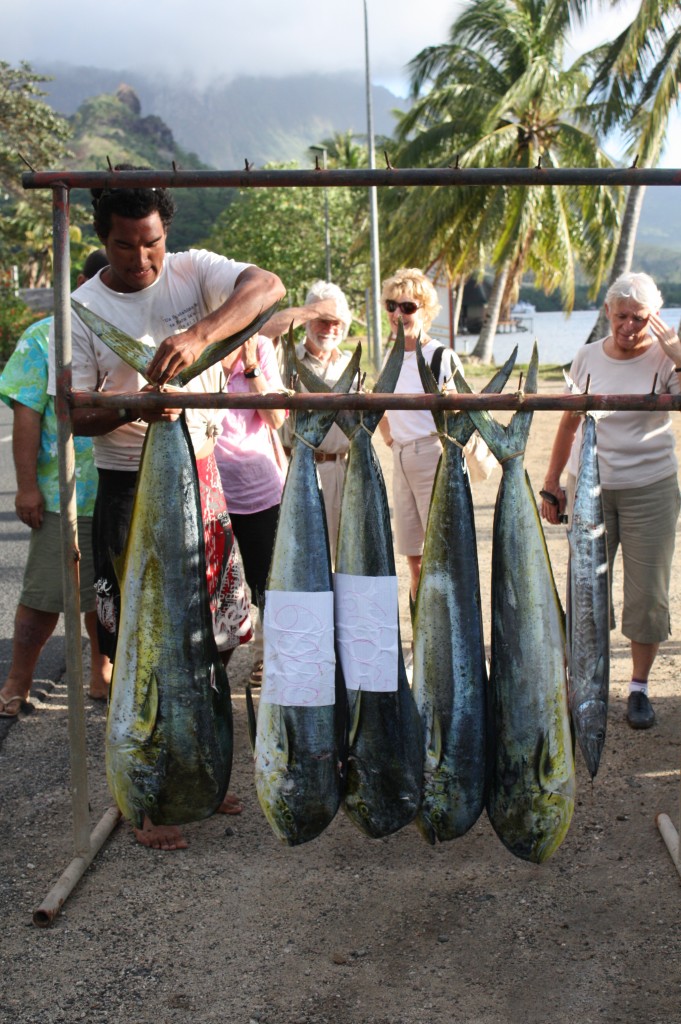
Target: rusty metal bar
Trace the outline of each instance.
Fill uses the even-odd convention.
[[[368,410],[386,409],[457,410],[549,410],[583,412],[587,410],[681,411],[681,395],[659,394],[624,395],[590,394],[526,394],[514,392],[499,395],[450,393],[446,395],[361,393],[339,394],[294,394],[272,393],[264,395],[217,393],[132,393],[115,395],[81,391],[69,393],[69,402],[72,408],[115,408],[134,411],[138,413],[172,407],[177,408],[333,409]]]
[[[26,172],[21,176],[24,189],[52,188],[58,185],[71,188],[158,187],[179,188],[198,187],[310,187],[314,188],[376,186],[442,186],[549,185],[560,186],[593,185],[627,186],[640,185],[681,185],[681,169],[651,168],[418,168],[402,169],[389,167],[382,169],[343,169],[311,170],[297,169],[267,170],[107,171],[54,171]]]
[[[82,674],[82,649],[80,611],[79,563],[80,553],[78,546],[75,468],[75,455],[70,411],[66,396],[70,392],[72,363],[71,344],[70,303],[69,191],[63,186],[54,187],[53,220],[55,264],[54,296],[55,302],[55,355],[57,390],[55,404],[57,420],[60,510],[63,563],[64,613],[68,703],[68,722],[71,764],[71,795],[73,815],[74,845],[76,856],[84,856],[89,852],[90,840],[85,722]]]
[[[109,807],[93,831],[88,841],[87,853],[74,857],[38,908],[34,912],[32,918],[34,925],[45,928],[50,925],[77,884],[121,818],[121,813],[117,807]]]

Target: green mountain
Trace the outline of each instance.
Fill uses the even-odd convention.
[[[54,79],[44,84],[48,102],[61,114],[70,117],[76,132],[74,167],[104,168],[110,162],[142,163],[158,168],[170,165],[173,159],[182,168],[241,168],[246,158],[261,168],[266,162],[294,160],[312,164],[308,146],[336,133],[351,130],[360,136],[365,130],[366,116],[363,80],[353,75],[303,75],[284,78],[241,78],[215,82],[203,89],[191,82],[147,76],[143,73],[54,64],[36,68]],[[647,188],[638,234],[634,265],[652,274],[660,282],[681,283],[681,207],[678,201],[678,186]],[[178,191],[178,212],[169,243],[174,249],[198,243],[232,195],[225,190],[199,189]],[[392,110],[407,103],[381,87],[373,89],[375,131],[380,135],[391,136],[393,126]]]
[[[365,135],[367,122],[364,77],[359,74],[303,74],[279,78],[264,76],[217,80],[202,88],[189,79],[152,76],[129,69],[118,70],[73,66],[62,63],[36,64],[36,70],[53,78],[43,86],[47,102],[62,116],[71,116],[89,96],[115,93],[122,81],[132,86],[145,111],[162,118],[170,127],[180,145],[197,154],[215,168],[230,169],[243,167],[245,158],[259,168],[269,162],[311,159],[307,148],[338,131]],[[406,103],[382,86],[373,86],[372,97],[375,131],[377,135],[392,135],[394,122],[391,110]]]
[[[132,86],[120,85],[115,94],[99,95],[86,99],[69,119],[75,136],[70,145],[74,155],[69,164],[71,168],[103,170],[111,164],[125,163],[157,169],[175,164],[179,169],[207,169],[207,165],[193,153],[186,151],[175,142],[172,132],[158,115],[142,116],[140,101]],[[217,216],[231,201],[233,190],[203,188],[178,190],[176,215],[168,235],[168,245],[171,250],[179,250],[195,245],[208,234]],[[90,200],[89,192],[74,189],[72,201],[89,208]]]

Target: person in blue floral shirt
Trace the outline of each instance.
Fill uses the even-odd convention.
[[[39,655],[53,632],[63,609],[62,569],[57,448],[57,423],[53,398],[47,394],[48,372],[48,337],[52,318],[48,317],[33,324],[23,333],[0,378],[0,399],[12,408],[14,415],[12,440],[17,484],[15,503],[17,517],[32,530],[20,597],[15,616],[11,666],[0,693],[0,717],[15,718],[21,710],[32,710],[28,698]],[[90,438],[74,437],[79,544],[81,549],[80,576],[80,600],[91,648],[90,698],[101,700],[107,699],[111,667],[108,657],[100,653],[97,637],[91,542],[93,512],[98,480]],[[86,259],[78,285],[93,276],[108,263],[104,250],[97,250]]]

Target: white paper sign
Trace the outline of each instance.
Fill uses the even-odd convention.
[[[264,651],[264,665],[262,699],[269,703],[291,706],[325,706],[335,704],[335,665],[333,607],[333,592],[292,592],[267,590],[263,623]]]
[[[346,686],[350,690],[362,690],[376,692],[388,692],[398,690],[398,586],[396,576],[367,577],[336,573],[334,577],[336,638]]]

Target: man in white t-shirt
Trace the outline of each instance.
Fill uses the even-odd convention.
[[[95,229],[107,254],[109,266],[75,292],[76,300],[128,334],[157,349],[148,367],[148,378],[158,384],[166,383],[183,369],[192,365],[208,345],[237,333],[286,293],[276,274],[202,250],[171,254],[166,252],[166,235],[176,207],[169,191],[159,188],[92,189]],[[179,408],[121,416],[117,408],[77,409],[72,412],[74,434],[93,437],[95,463],[100,474],[93,524],[93,539],[101,649],[114,655],[120,596],[111,559],[125,548],[146,423],[179,418]],[[131,393],[147,387],[145,380],[119,358],[75,315],[72,326],[72,380],[74,390],[90,390],[99,386],[103,393]],[[215,410],[187,410],[187,423],[197,457],[208,548],[213,545],[220,558],[233,541],[213,454],[218,418]],[[245,610],[241,619],[234,611],[233,573],[225,572],[211,590],[211,557],[208,549],[209,591],[215,594],[216,605],[212,607],[218,645],[227,650],[250,636],[247,599],[241,595]],[[144,828],[135,830],[139,842],[156,849],[178,849],[188,845],[176,827],[154,826],[145,820]],[[219,363],[190,381],[185,390],[211,393],[219,391]],[[221,810],[236,813],[241,809],[236,799],[228,797]],[[54,357],[51,353],[49,394],[56,394]],[[220,500],[225,513],[213,511]],[[120,164],[116,170],[136,169]],[[227,635],[220,644],[219,630]],[[217,607],[224,600],[224,614]]]

